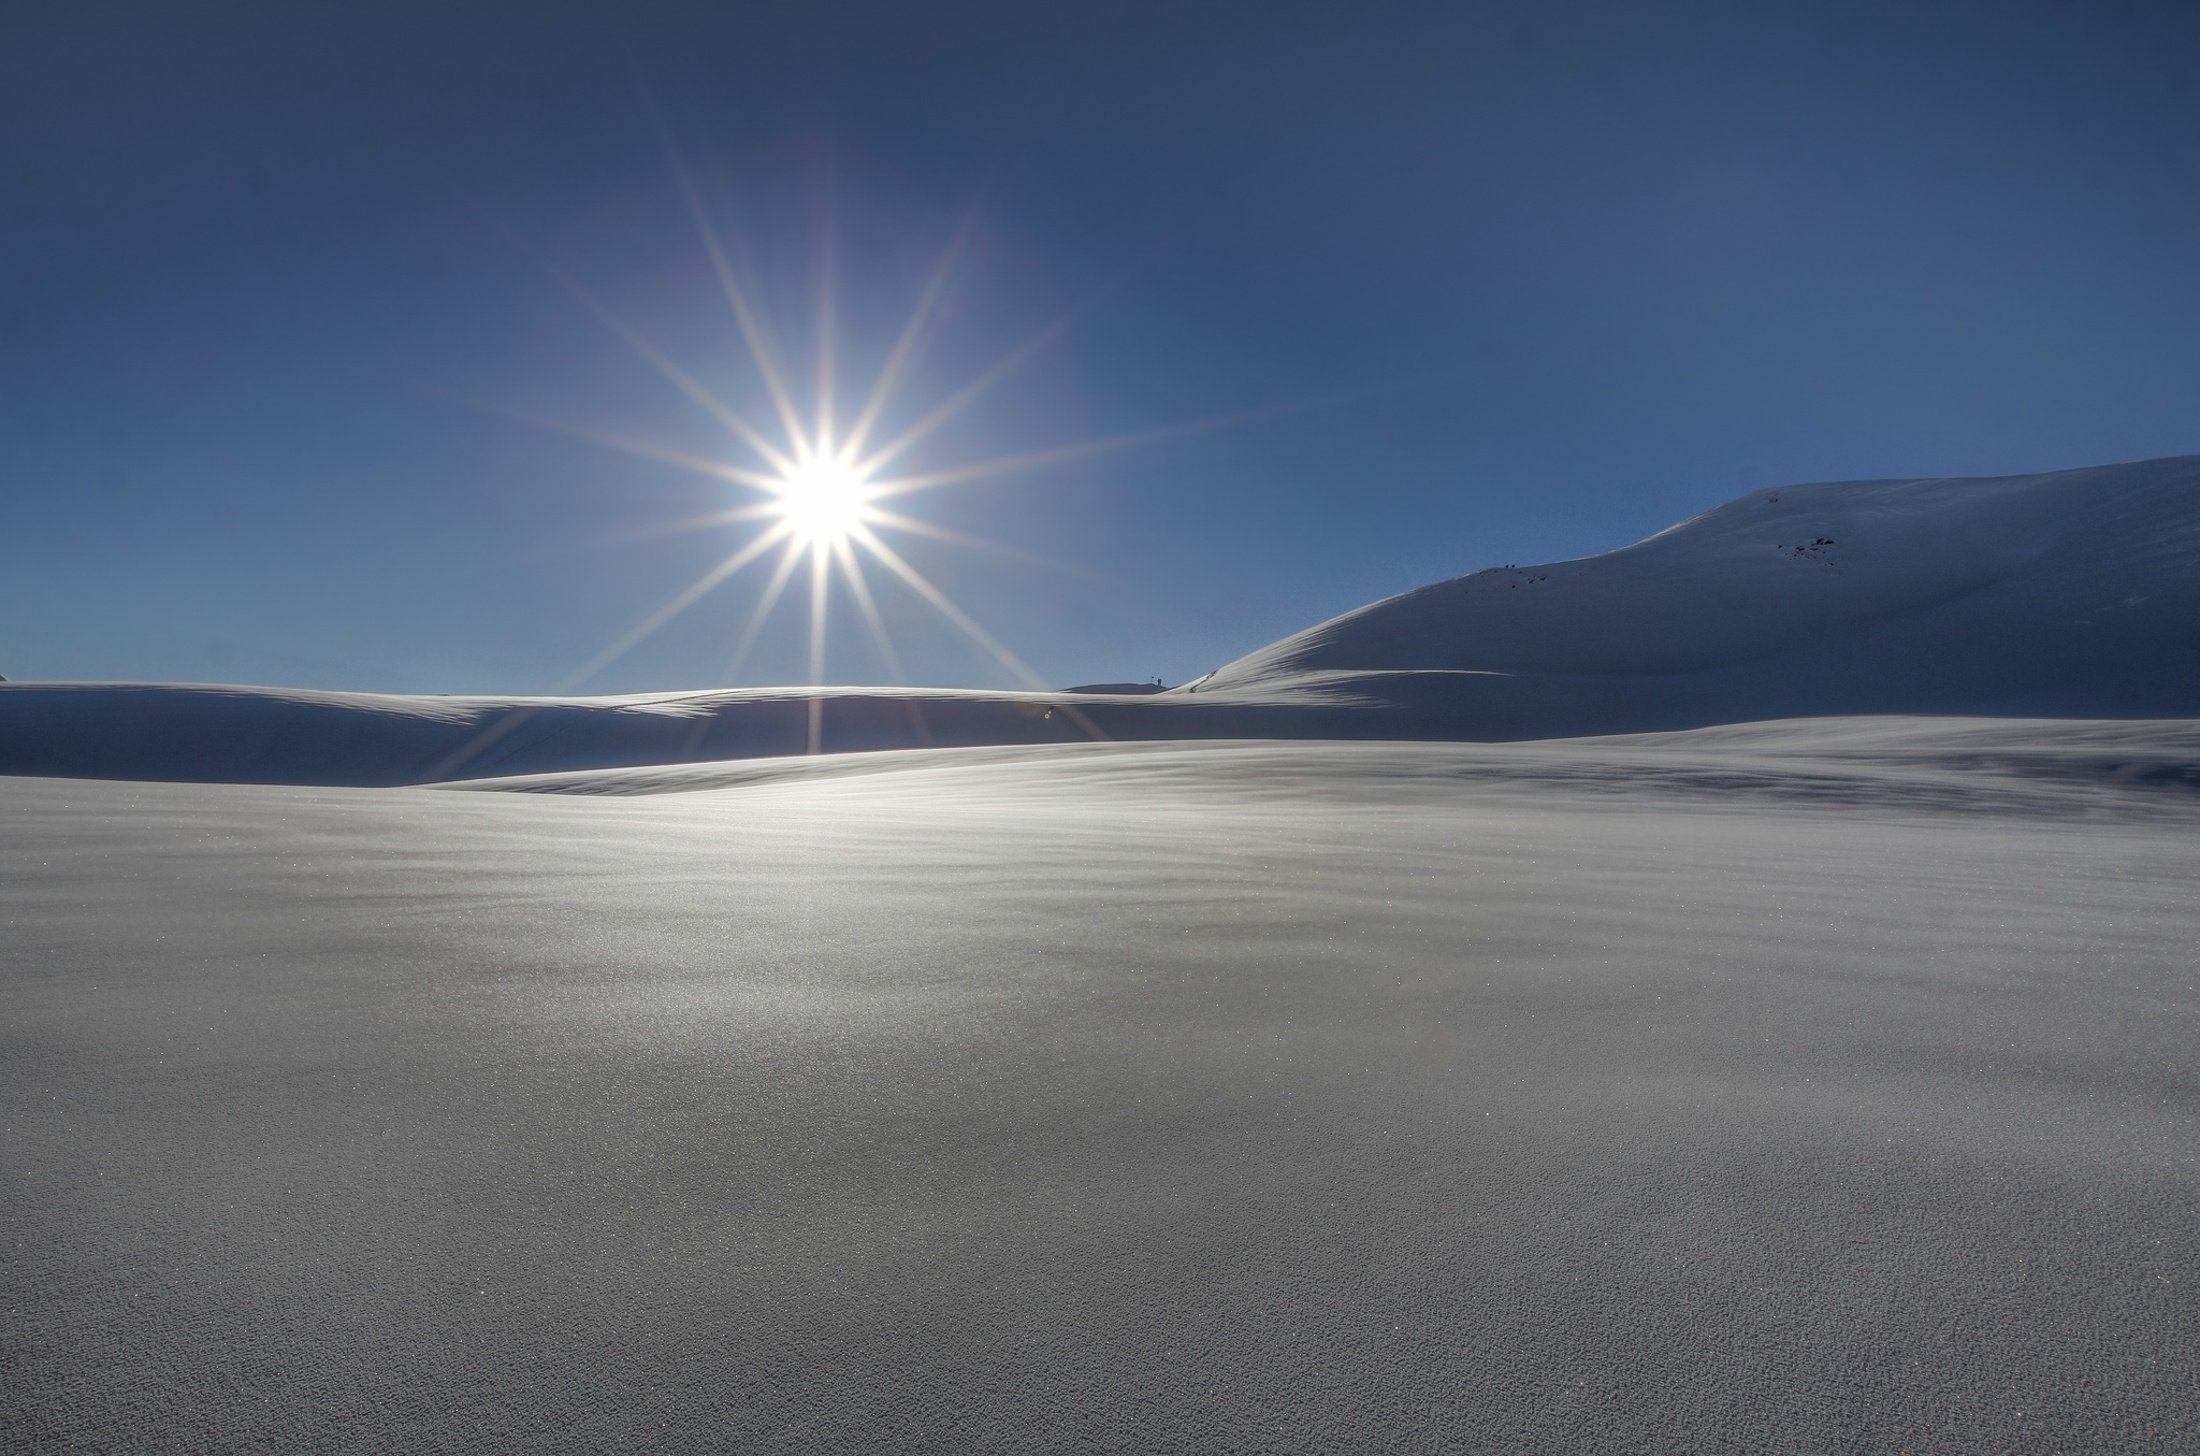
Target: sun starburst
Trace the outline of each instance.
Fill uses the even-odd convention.
[[[814,456],[804,451],[770,488],[775,497],[770,508],[795,541],[817,553],[839,553],[856,529],[878,518],[870,504],[876,492],[853,462],[829,449]]]
[[[770,562],[764,588],[734,637],[722,679],[734,683],[798,573],[807,567],[809,680],[820,686],[825,677],[828,606],[836,583],[853,599],[883,663],[900,679],[900,659],[865,567],[869,563],[1029,689],[1046,686],[1021,659],[911,563],[887,538],[896,532],[1017,557],[1025,553],[894,510],[917,492],[1059,464],[1275,413],[1262,410],[900,474],[889,473],[999,382],[1064,335],[1075,312],[1058,318],[931,405],[896,435],[878,444],[872,439],[910,382],[915,361],[975,230],[974,217],[957,229],[920,292],[866,396],[843,430],[836,423],[835,289],[829,255],[819,275],[816,312],[818,366],[812,416],[806,420],[789,383],[791,373],[772,345],[759,301],[735,266],[730,232],[711,216],[691,170],[666,132],[665,151],[678,189],[777,428],[760,425],[713,392],[689,369],[577,282],[553,269],[552,276],[644,363],[725,429],[747,459],[716,459],[542,418],[535,422],[635,456],[686,469],[749,492],[749,498],[711,514],[652,531],[746,527],[753,533],[716,566],[680,590],[559,684],[559,692],[577,688],[753,564]],[[818,749],[819,712],[812,702],[811,748]]]

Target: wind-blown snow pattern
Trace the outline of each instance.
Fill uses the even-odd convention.
[[[2195,1075],[2200,854],[2194,724],[1849,720],[1586,742],[1509,744],[1204,743],[961,749],[479,782],[475,792],[26,780],[0,787],[0,1109],[0,1447],[11,1451],[894,1452],[2187,1452],[2200,1361],[2200,1078]]]

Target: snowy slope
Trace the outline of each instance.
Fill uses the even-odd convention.
[[[2200,456],[2019,477],[1817,484],[1760,490],[1622,550],[1568,562],[1486,570],[1369,605],[1250,654],[1194,685],[1198,693],[1265,688],[1365,673],[1494,674],[1476,683],[1436,678],[1391,687],[1471,720],[1478,713],[1598,717],[1603,731],[1815,713],[1930,712],[2182,715],[2200,713]]]
[[[2200,1330],[2189,1252],[2200,1243],[2199,908],[2193,724],[1875,721],[1740,726],[1598,744],[1083,744],[603,773],[489,786],[647,797],[19,780],[0,790],[1,1034],[0,1447],[12,1451],[877,1451],[2162,1452],[2190,1449]]]
[[[1371,605],[1288,638],[1175,692],[994,693],[904,689],[769,689],[582,699],[428,698],[195,685],[0,684],[0,774],[368,786],[794,754],[945,746],[1203,738],[1514,740],[1641,732],[1787,717],[1868,713],[2155,717],[2200,715],[2200,456],[2027,477],[1792,486],[1760,491],[1619,552],[1539,567],[1491,569]]]
[[[456,790],[612,797],[651,796],[728,789],[821,792],[855,780],[854,793],[872,792],[878,777],[964,803],[1012,783],[1018,793],[1134,792],[1213,800],[1223,809],[1245,796],[1287,787],[1310,800],[1339,792],[1360,805],[1472,788],[1484,804],[1562,784],[1622,800],[1691,796],[1707,806],[1724,801],[2017,812],[2033,815],[2190,816],[2200,811],[2200,720],[2063,720],[1849,717],[1789,720],[1678,732],[1475,745],[1189,742],[961,748],[657,765],[478,779],[436,786]]]
[[[1307,687],[1199,698],[1066,692],[1056,694],[884,688],[756,689],[583,698],[428,697],[210,685],[60,683],[0,685],[0,774],[382,787],[459,778],[803,754],[814,745],[822,753],[965,745],[1086,742],[1145,738],[1426,736],[1420,716],[1398,705]]]

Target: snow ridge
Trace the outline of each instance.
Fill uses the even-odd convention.
[[[437,698],[173,684],[0,684],[0,774],[338,785],[387,785],[836,752],[1171,739],[1525,740],[1668,731],[1765,720],[1877,714],[2126,719],[2200,717],[2200,456],[2017,477],[1831,483],[1762,489],[1622,549],[1578,560],[1480,571],[1366,606],[1267,646],[1177,691],[1123,683],[1048,694],[861,688],[743,690],[581,699]]]
[[[2200,456],[2016,477],[1831,483],[1761,489],[1613,553],[1544,565],[1489,569],[1377,602],[1274,643],[1221,668],[1195,686],[1200,693],[1276,686],[1315,672],[1482,672],[1548,680],[1571,676],[1616,680],[1702,675],[1677,684],[1709,722],[1817,712],[2037,712],[2114,715],[2200,712]]]

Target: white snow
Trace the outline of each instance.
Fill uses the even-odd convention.
[[[577,699],[431,698],[175,684],[0,684],[0,774],[364,785],[803,753],[815,704],[825,751],[1105,740],[1269,738],[1508,740],[1663,730],[1783,717],[1864,713],[2154,717],[2200,715],[2200,456],[2027,477],[1792,486],[1757,492],[1626,549],[1577,561],[1482,571],[1366,607],[1278,642],[1173,693],[1053,694],[871,688],[771,689]]]
[[[1370,606],[1159,696],[778,689],[589,699],[416,698],[154,683],[0,685],[0,1394],[0,1448],[11,1450],[844,1450],[2173,1451],[2194,1429],[2200,1324],[2189,1251],[2200,1244],[2200,461],[1993,481],[1853,484],[1767,490],[1606,557],[1475,575]],[[874,751],[800,756],[814,712],[827,747]]]
[[[2200,1312],[2189,1287],[2200,1154],[2196,724],[1879,721],[1750,726],[1604,743],[1087,745],[627,770],[474,786],[561,794],[16,780],[0,819],[6,936],[4,1442],[11,1449],[765,1449],[2172,1450],[2190,1428]]]
[[[1608,731],[1697,723],[1832,712],[2200,713],[2200,456],[2021,477],[1820,484],[1759,490],[1625,549],[1581,560],[1486,570],[1377,603],[1289,637],[1219,669],[1197,685],[1200,693],[1284,686],[1310,673],[1501,674],[1442,685],[1464,716],[1545,712],[1598,716],[1569,730]]]

